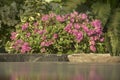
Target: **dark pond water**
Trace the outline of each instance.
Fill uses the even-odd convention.
[[[0,80],[120,80],[120,64],[108,64],[92,63],[83,63],[85,64],[78,63],[62,62],[31,62],[33,63],[27,62],[1,62],[0,65]]]

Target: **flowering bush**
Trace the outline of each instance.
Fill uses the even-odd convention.
[[[102,31],[103,29],[101,25],[101,21],[96,19],[90,18],[89,17],[87,14],[83,13],[78,14],[80,13],[75,12],[68,14],[62,15],[58,15],[52,12],[48,14],[39,14],[39,12],[36,16],[27,18],[21,19],[21,23],[16,26],[16,31],[11,33],[11,41],[9,41],[6,45],[6,49],[10,54],[11,52],[18,53],[23,53],[21,54],[28,53],[78,53],[85,52],[83,53],[98,52],[104,52],[104,36]]]

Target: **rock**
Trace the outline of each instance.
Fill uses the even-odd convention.
[[[60,54],[62,55],[54,54],[0,54],[0,62],[68,62],[69,61],[67,55],[68,54]]]
[[[94,54],[92,53],[88,54],[83,53],[79,54],[76,54],[68,55],[68,58],[70,62],[75,62],[88,63],[120,63],[120,56],[110,56],[110,54]]]

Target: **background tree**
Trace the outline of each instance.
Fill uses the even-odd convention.
[[[95,17],[96,18],[100,19],[102,22],[102,23],[104,30],[105,36],[106,52],[108,52],[115,56],[120,54],[120,31],[119,33],[120,29],[120,1],[118,0],[24,0],[26,1],[22,0],[4,0],[0,1],[0,43],[2,48],[4,48],[4,42],[5,44],[8,39],[9,41],[9,36],[11,31],[14,30],[14,26],[19,22],[20,18],[20,17],[24,16],[33,15],[34,13],[41,12],[45,14],[50,12],[51,11],[52,11],[58,14],[64,14],[69,13],[72,11],[84,12]]]
[[[9,40],[10,32],[14,30],[15,27],[14,26],[19,22],[20,18],[19,14],[21,6],[22,6],[24,0],[0,0],[0,52],[5,52],[4,47],[6,42]]]

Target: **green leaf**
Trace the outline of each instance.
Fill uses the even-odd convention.
[[[63,41],[63,38],[60,38],[60,41]]]

